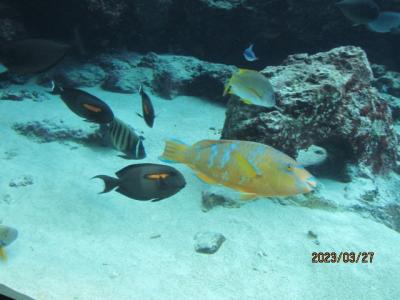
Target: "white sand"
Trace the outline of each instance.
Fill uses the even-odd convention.
[[[72,127],[87,129],[92,126],[70,112],[57,96],[49,100],[37,103],[28,100],[23,102],[0,101],[0,219],[2,223],[17,228],[20,234],[18,240],[7,248],[9,258],[7,263],[0,263],[0,282],[10,287],[37,299],[398,299],[400,291],[400,234],[380,224],[351,213],[337,213],[291,206],[284,206],[263,199],[249,203],[237,209],[216,208],[207,213],[201,211],[201,192],[206,186],[197,179],[189,168],[183,165],[174,165],[186,176],[187,187],[171,198],[155,203],[135,201],[114,192],[98,195],[102,188],[102,181],[89,179],[98,174],[113,175],[117,170],[135,161],[120,159],[115,150],[93,149],[70,142],[77,150],[56,142],[41,144],[15,133],[11,128],[12,123],[46,119],[63,120]],[[154,106],[160,114],[151,130],[134,112],[141,112],[139,96],[108,93],[97,89],[88,89],[110,104],[117,116],[144,132],[148,158],[139,162],[159,162],[157,158],[162,152],[165,138],[174,137],[189,143],[206,138],[218,138],[208,127],[222,128],[225,108],[196,98],[182,97],[169,101],[153,97]],[[311,264],[311,253],[315,251],[375,251],[373,264]],[[194,234],[205,230],[217,231],[225,235],[227,239],[218,252],[210,256],[194,252]],[[9,186],[9,181],[22,175],[32,175],[34,185],[17,188]],[[319,246],[306,237],[309,229],[318,234]],[[5,151],[15,151],[17,156],[6,161]],[[7,193],[10,203],[2,201]],[[149,238],[158,234],[162,237],[154,239]]]

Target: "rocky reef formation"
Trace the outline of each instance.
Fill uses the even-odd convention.
[[[332,174],[342,174],[341,179],[346,180],[347,163],[364,164],[372,167],[375,172],[387,171],[395,167],[398,156],[397,149],[398,139],[393,127],[393,120],[390,107],[373,86],[373,74],[365,53],[361,48],[348,46],[337,48],[330,51],[313,55],[304,54],[290,55],[281,66],[265,68],[262,73],[269,78],[276,92],[277,104],[278,109],[269,109],[244,104],[233,96],[229,103],[222,135],[224,139],[252,140],[273,146],[294,157],[300,149],[305,149],[314,144],[327,149]]]
[[[171,99],[179,95],[185,95],[209,98],[219,102],[226,101],[222,96],[224,84],[234,71],[235,67],[226,65],[206,62],[192,57],[172,55],[158,55],[152,52],[145,55],[129,52],[114,54],[103,54],[95,57],[87,64],[66,63],[45,74],[41,75],[38,82],[47,86],[52,78],[63,86],[88,87],[99,85],[105,90],[122,93],[137,93],[141,84],[150,89],[164,99]]]
[[[340,45],[349,44],[363,47],[373,62],[389,65],[398,65],[400,58],[396,49],[399,45],[399,40],[392,36],[370,32],[363,26],[355,27],[345,18],[332,0],[292,0],[288,1],[274,0],[265,1],[245,0],[61,0],[22,0],[18,1],[6,0],[0,8],[0,39],[10,39],[27,36],[43,37],[72,41],[78,32],[89,52],[126,48],[133,51],[146,52],[152,51],[157,52],[191,55],[205,60],[238,65],[247,65],[240,52],[251,43],[255,43],[257,52],[261,54],[260,61],[254,64],[257,68],[278,63],[291,53],[324,51]],[[399,10],[399,2],[395,0],[375,0],[382,10]]]

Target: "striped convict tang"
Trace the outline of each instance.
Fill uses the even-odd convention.
[[[121,157],[129,159],[142,159],[146,157],[146,155],[143,143],[143,137],[136,134],[133,128],[126,124],[122,121],[116,118],[111,122],[109,124],[108,131],[111,142],[114,147],[121,152],[125,153],[125,155],[120,155]]]

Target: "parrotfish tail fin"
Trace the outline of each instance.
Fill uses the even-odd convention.
[[[165,162],[174,162],[185,163],[186,159],[186,152],[189,147],[189,146],[180,141],[176,140],[167,140],[166,143],[165,147],[164,152],[159,158],[161,160]]]
[[[57,85],[53,79],[51,82],[51,89],[50,93],[56,95],[57,95],[61,94],[62,90],[62,88]]]
[[[4,248],[0,246],[0,260],[5,261],[7,261],[7,256]]]
[[[118,186],[119,184],[119,180],[116,178],[105,175],[98,175],[94,177],[91,179],[98,178],[99,178],[103,180],[105,185],[104,190],[98,194],[106,193],[112,190]]]

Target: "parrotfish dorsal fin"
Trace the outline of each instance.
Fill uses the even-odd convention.
[[[119,179],[120,178],[124,175],[124,174],[130,170],[135,169],[141,167],[143,167],[145,165],[150,165],[146,163],[141,163],[143,164],[132,164],[127,166],[115,173]]]

